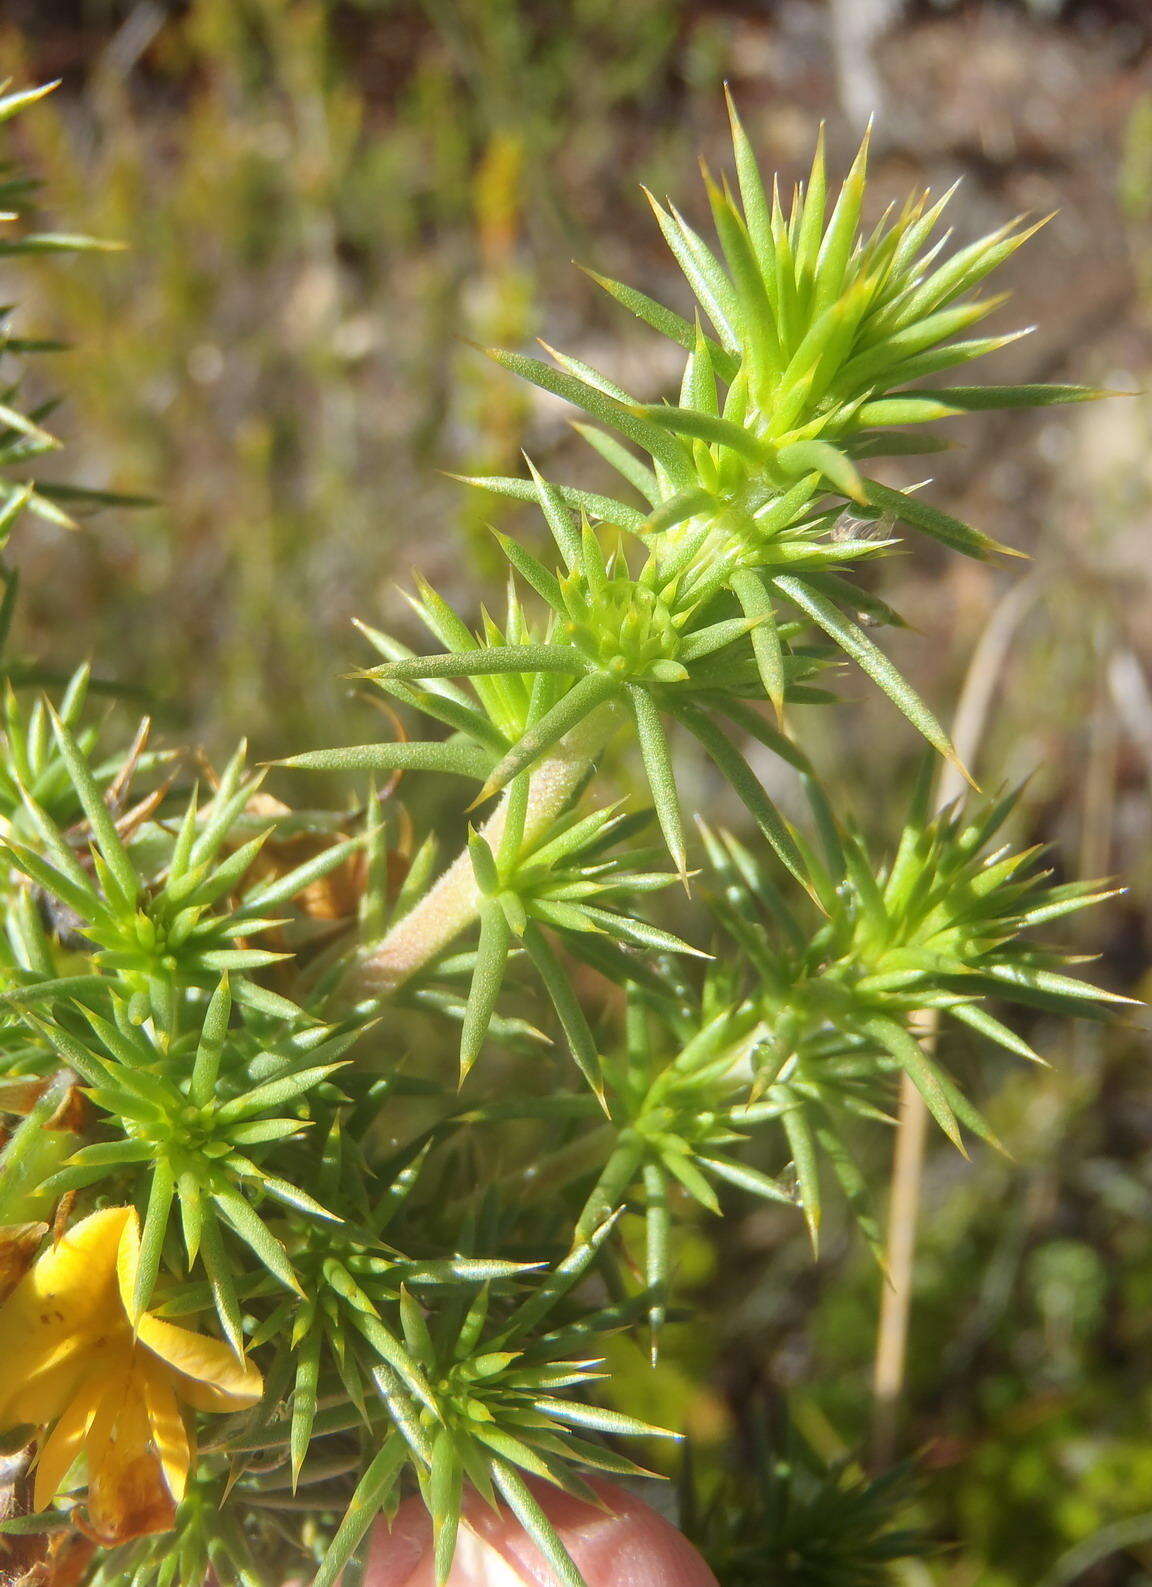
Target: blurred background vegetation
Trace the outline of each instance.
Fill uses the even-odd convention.
[[[0,73],[64,86],[16,129],[22,153],[43,185],[44,221],[126,242],[126,250],[5,274],[1,296],[25,303],[22,328],[68,340],[56,373],[69,401],[54,423],[71,445],[59,477],[154,499],[146,509],[105,512],[74,533],[35,523],[22,532],[24,647],[65,666],[92,654],[105,678],[148,689],[168,725],[218,755],[243,732],[262,756],[367,737],[374,723],[339,675],[363,659],[349,618],[407,627],[397,588],[415,562],[448,594],[477,609],[493,579],[489,525],[537,534],[529,514],[472,494],[441,471],[516,472],[522,445],[555,477],[588,468],[559,405],[519,390],[468,344],[523,344],[539,333],[656,397],[670,374],[569,261],[574,257],[663,296],[676,286],[637,183],[672,190],[691,216],[703,208],[696,157],[724,166],[726,80],[767,164],[796,177],[825,118],[835,159],[846,162],[869,107],[879,109],[873,204],[964,178],[957,213],[964,238],[1022,211],[1060,214],[1010,265],[1016,315],[1040,329],[998,356],[1011,379],[1080,379],[1142,394],[985,424],[936,469],[935,499],[1033,557],[1005,572],[916,549],[879,565],[882,595],[919,615],[899,659],[944,714],[989,621],[1002,643],[982,656],[992,699],[977,768],[990,784],[1031,774],[1019,835],[1053,843],[1059,870],[1122,876],[1131,890],[1092,918],[1081,944],[1116,990],[1152,994],[1152,398],[1142,393],[1152,352],[1152,9],[1145,0],[940,4],[860,0],[7,0],[0,8]],[[981,1150],[971,1166],[936,1148],[929,1163],[901,1447],[924,1463],[916,1516],[940,1547],[905,1573],[909,1587],[1131,1587],[1152,1582],[1152,1086],[1147,1016],[1112,1031],[1033,1029],[1053,1071],[1015,1075],[963,1051],[1011,1158]],[[743,1436],[742,1408],[788,1400],[805,1436],[830,1457],[867,1448],[871,1359],[880,1274],[847,1232],[831,1230],[816,1265],[789,1217],[761,1210],[685,1244],[680,1273],[716,1306],[716,1328],[685,1331],[654,1379],[622,1346],[614,1365],[622,1398],[692,1428],[703,1445]],[[891,831],[903,806],[917,747],[899,719],[851,683],[853,707],[817,721],[823,769],[865,825]],[[685,782],[712,814],[718,794],[694,767]]]

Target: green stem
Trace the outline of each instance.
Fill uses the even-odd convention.
[[[588,1239],[601,1222],[620,1206],[627,1194],[644,1160],[645,1146],[632,1130],[626,1130],[618,1137],[616,1145],[581,1213],[576,1226],[576,1239]]]
[[[345,979],[342,994],[353,999],[390,995],[448,947],[457,935],[476,920],[482,898],[466,847],[408,913],[393,925],[381,941],[364,949]],[[537,764],[531,775],[522,843],[529,844],[542,835],[568,803],[607,742],[622,714],[610,703],[597,709]],[[512,800],[520,802],[513,786],[481,830],[492,852],[499,853]]]

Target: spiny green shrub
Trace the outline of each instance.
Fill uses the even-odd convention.
[[[869,1241],[878,1237],[854,1140],[889,1116],[895,1085],[906,1076],[952,1141],[991,1132],[944,1062],[916,1039],[916,1017],[932,1009],[1024,1061],[1039,1056],[1001,1016],[1006,1003],[1074,1016],[1097,1014],[1107,996],[1073,975],[1045,929],[1104,895],[1090,883],[1054,884],[1036,852],[1003,845],[1011,792],[933,811],[932,771],[952,749],[943,727],[875,637],[898,618],[860,578],[910,528],[970,557],[1004,549],[924,499],[875,477],[878,459],[931,452],[942,424],[969,411],[1083,400],[1082,387],[966,385],[958,371],[1011,338],[970,334],[996,303],[978,289],[1030,234],[1013,224],[950,254],[927,196],[864,223],[866,148],[832,198],[821,152],[790,202],[766,188],[734,111],[736,191],[707,179],[719,252],[670,207],[653,209],[699,306],[692,320],[613,280],[605,290],[685,355],[678,400],[646,405],[577,359],[495,352],[497,362],[583,410],[587,440],[621,477],[618,498],[527,475],[475,483],[538,504],[556,548],[549,559],[503,537],[510,579],[502,613],[460,613],[423,583],[412,603],[433,647],[420,653],[366,624],[363,681],[430,734],[297,754],[289,765],[359,775],[361,796],[343,811],[293,810],[266,792],[241,748],[222,771],[93,710],[87,673],[33,695],[46,675],[9,661],[0,792],[4,867],[2,1256],[0,1428],[28,1465],[6,1533],[55,1568],[84,1554],[99,1584],[277,1583],[305,1572],[334,1587],[376,1515],[416,1485],[433,1516],[439,1579],[450,1571],[465,1490],[512,1507],[562,1583],[580,1581],[528,1478],[589,1494],[584,1472],[634,1473],[628,1444],[660,1432],[606,1402],[600,1362],[609,1336],[628,1329],[657,1355],[676,1297],[675,1246],[692,1219],[758,1198],[794,1211],[816,1241],[827,1191],[838,1186]],[[692,1525],[730,1587],[801,1547],[813,1582],[874,1582],[909,1544],[890,1526],[894,1495],[803,1456],[699,1508]],[[896,846],[883,854],[829,798],[803,746],[803,710],[839,710],[831,685],[844,658],[869,674],[930,746]],[[13,383],[1,415],[5,534],[25,507],[60,511],[37,477],[44,413],[24,415]],[[477,824],[447,867],[400,800],[434,773],[457,779]],[[684,818],[681,769],[695,742],[751,815],[753,840]],[[601,771],[610,744],[636,753],[653,808],[628,808]],[[795,778],[807,815],[786,817],[755,770],[765,751]],[[658,897],[679,883],[692,891],[672,930]],[[9,251],[73,245],[25,235]]]

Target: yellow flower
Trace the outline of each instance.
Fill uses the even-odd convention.
[[[255,1405],[263,1392],[260,1372],[221,1343],[144,1313],[133,1328],[128,1310],[139,1263],[139,1224],[134,1208],[117,1207],[94,1213],[74,1226],[34,1264],[0,1308],[0,1430],[26,1424],[51,1430],[40,1451],[33,1498],[37,1512],[49,1506],[81,1451],[87,1458],[89,1523],[93,1534],[107,1546],[171,1527],[194,1457],[194,1441],[179,1402],[202,1411],[230,1412]]]

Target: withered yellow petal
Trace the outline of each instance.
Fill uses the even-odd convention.
[[[175,1520],[176,1502],[166,1482],[160,1458],[152,1445],[152,1425],[137,1377],[128,1374],[109,1386],[85,1443],[88,1463],[88,1517],[91,1531],[108,1548],[144,1535],[170,1530]]]
[[[79,1375],[89,1366],[93,1352],[103,1348],[110,1332],[123,1325],[124,1315],[117,1290],[116,1269],[117,1253],[125,1225],[137,1219],[132,1208],[110,1208],[81,1220],[36,1261],[0,1308],[0,1362],[4,1363],[0,1391],[0,1428],[24,1419],[44,1424],[55,1419],[67,1403]]]
[[[0,1429],[24,1421],[52,1429],[41,1450],[35,1494],[38,1509],[49,1506],[82,1449],[87,1463],[89,1520],[92,1533],[108,1546],[171,1527],[194,1459],[194,1443],[179,1402],[216,1412],[244,1409],[258,1402],[264,1389],[259,1371],[224,1344],[144,1313],[133,1331],[129,1313],[139,1267],[140,1230],[135,1209],[124,1207],[105,1210],[82,1220],[36,1262],[0,1307]]]
[[[146,1313],[138,1320],[137,1333],[138,1342],[174,1371],[173,1385],[178,1395],[199,1409],[218,1411],[234,1411],[248,1408],[258,1402],[263,1392],[263,1380],[259,1371],[251,1362],[239,1359],[227,1345],[209,1337],[186,1330]]]

